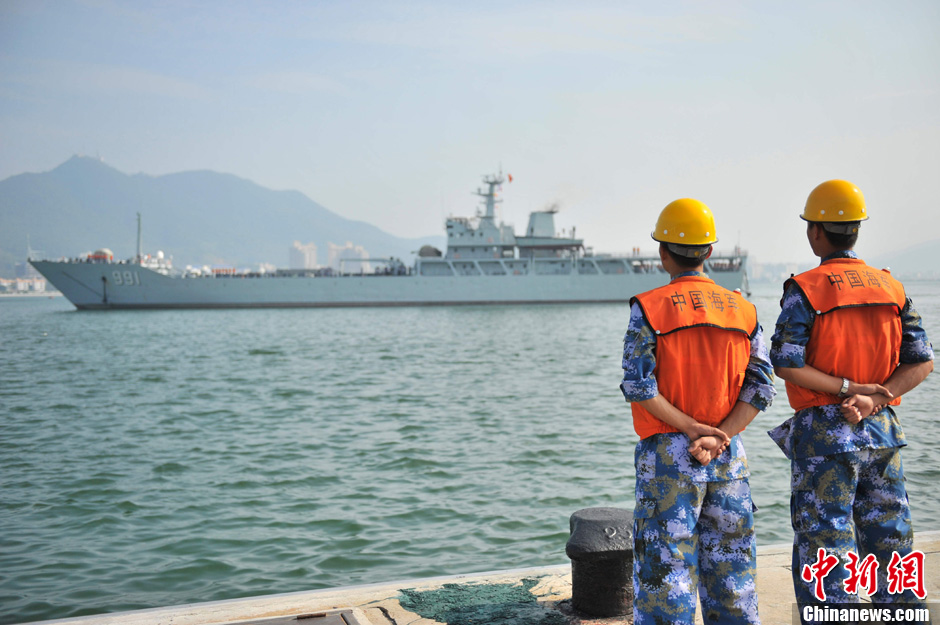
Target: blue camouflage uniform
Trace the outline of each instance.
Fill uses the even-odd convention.
[[[682,433],[659,433],[639,441],[635,453],[636,481],[636,506],[634,514],[634,621],[637,625],[694,622],[698,590],[706,623],[759,623],[755,581],[756,547],[747,462],[740,436],[733,436],[727,450],[704,467],[688,453],[689,439]],[[639,305],[634,302],[624,342],[622,391],[627,402],[649,400],[659,394],[656,378],[656,337]],[[775,395],[772,371],[760,326],[750,340],[750,357],[739,399],[765,411]],[[698,272],[685,272],[681,276],[705,275]]]
[[[839,558],[839,565],[825,577],[824,586],[827,602],[856,603],[859,597],[844,592],[843,581],[848,575],[846,555],[850,550],[861,558],[873,553],[878,561],[878,590],[873,599],[877,603],[918,602],[910,590],[900,595],[889,595],[886,572],[893,551],[903,556],[912,550],[913,534],[899,448],[907,444],[899,420],[891,405],[854,425],[845,420],[838,404],[804,408],[768,434],[791,461],[791,520],[794,531],[793,578],[797,601],[801,606],[818,603],[813,593],[814,583],[801,580],[802,566],[815,564],[819,548]],[[791,282],[784,294],[775,333],[772,338],[771,361],[776,367],[799,368],[805,366],[805,350],[816,315],[803,292],[795,282]],[[934,355],[918,314],[908,297],[901,312],[902,336],[899,361],[904,365],[933,360]],[[822,260],[857,257],[853,251],[841,251]]]

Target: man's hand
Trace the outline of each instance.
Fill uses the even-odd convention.
[[[843,416],[850,424],[857,424],[863,419],[874,413],[878,407],[870,396],[866,395],[853,395],[844,400],[840,406]]]
[[[719,438],[725,445],[730,442],[730,437],[724,432],[718,428],[697,422],[693,422],[683,427],[683,432],[693,442],[703,437],[712,436]]]
[[[865,384],[853,382],[850,381],[848,393],[850,395],[869,395],[882,394],[889,399],[893,399],[894,395],[887,388],[880,384],[869,383]]]
[[[703,465],[708,465],[710,461],[718,457],[728,446],[730,439],[726,441],[714,435],[707,435],[699,438],[693,441],[688,450],[690,454]]]

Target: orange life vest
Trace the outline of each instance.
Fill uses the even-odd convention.
[[[677,408],[700,422],[715,426],[722,422],[736,402],[744,381],[750,354],[750,339],[758,328],[756,308],[739,293],[727,290],[702,276],[686,276],[675,279],[667,285],[637,296],[631,301],[640,304],[647,321],[656,334],[656,366],[654,370],[660,394]],[[635,430],[641,439],[658,433],[679,432],[676,428],[661,421],[634,401],[631,405]]]
[[[899,363],[902,328],[900,313],[907,301],[903,286],[886,271],[872,268],[859,259],[840,258],[823,262],[820,266],[790,279],[783,285],[786,291],[791,281],[796,283],[805,295],[816,316],[805,351],[805,363],[827,374],[862,383],[885,383]],[[817,406],[842,403],[837,395],[807,389],[786,381],[789,404],[796,410]],[[891,405],[900,404],[900,397],[892,401]]]

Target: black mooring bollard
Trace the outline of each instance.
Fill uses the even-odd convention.
[[[566,553],[571,560],[572,570],[572,605],[579,611],[594,616],[609,617],[632,613],[633,588],[632,581],[633,557],[633,515],[631,511],[615,508],[598,507],[579,510],[570,516],[570,536],[566,546]]]

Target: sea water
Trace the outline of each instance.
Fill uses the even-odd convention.
[[[619,391],[622,339],[628,319],[627,305],[578,305],[119,312],[77,312],[62,298],[0,299],[0,624],[356,584],[564,563],[570,513],[594,505],[633,508],[633,433],[628,406]],[[743,434],[750,465],[759,544],[789,542],[789,463],[765,433],[790,415],[781,381],[778,398]],[[903,457],[917,530],[940,530],[940,457],[933,406],[940,379],[935,373],[898,408],[909,440]],[[940,337],[940,282],[910,282],[906,285],[932,337]],[[780,286],[757,285],[753,295],[768,341],[779,309]]]

